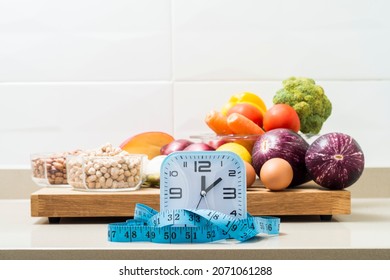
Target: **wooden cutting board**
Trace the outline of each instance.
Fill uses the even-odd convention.
[[[31,194],[31,217],[48,217],[50,222],[58,222],[61,217],[132,217],[136,203],[143,203],[159,211],[159,205],[160,197],[158,188],[143,188],[137,191],[129,192],[90,192],[76,191],[70,188],[43,188]],[[247,195],[247,207],[248,213],[255,216],[260,215],[281,216],[288,215],[319,215],[322,219],[327,220],[331,219],[332,215],[347,214],[351,214],[351,196],[349,191],[343,190],[327,190],[310,183],[302,186],[278,192],[272,192],[262,187],[258,180],[252,187],[248,188]]]

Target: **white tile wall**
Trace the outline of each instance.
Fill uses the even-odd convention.
[[[173,4],[174,16],[174,59],[175,79],[180,80],[235,80],[280,80],[292,75],[308,76],[318,79],[390,79],[390,57],[388,53],[390,46],[390,23],[388,15],[390,8],[390,1],[350,0],[313,1],[307,0],[292,1],[284,0],[271,1],[263,0],[244,0],[240,1],[228,0],[177,0]]]
[[[141,1],[131,0],[112,1],[108,0],[61,1],[39,0],[31,1],[27,0],[11,1],[1,0],[0,8],[0,81],[10,82],[41,81],[93,81],[166,80],[171,78],[171,70],[170,43],[171,39],[170,18],[170,0],[159,1],[145,0]]]
[[[168,82],[156,82],[154,83],[72,83],[0,85],[0,118],[1,122],[0,131],[0,166],[29,165],[29,154],[39,152],[66,151],[79,148],[86,149],[96,148],[108,142],[114,145],[119,145],[128,138],[136,134],[146,131],[163,131],[173,134],[172,84]]]
[[[390,1],[350,0],[339,1],[279,0],[162,0],[75,1],[24,0],[14,1],[0,0],[0,169],[10,165],[27,166],[29,154],[33,152],[91,147],[107,142],[118,144],[131,135],[152,130],[165,131],[181,138],[209,131],[203,120],[208,110],[217,109],[235,92],[252,91],[264,98],[269,107],[272,103],[272,96],[281,86],[281,80],[294,75],[312,77],[322,85],[333,102],[334,112],[322,131],[343,131],[355,137],[366,152],[367,167],[390,166],[390,138],[388,105],[390,101],[390,34]]]

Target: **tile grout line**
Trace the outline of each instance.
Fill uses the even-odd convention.
[[[105,80],[101,80],[99,81],[29,81],[7,82],[1,82],[0,80],[0,86],[3,85],[56,85],[54,84],[63,85],[79,85],[100,84],[149,84],[172,83],[172,80],[138,80],[130,81],[132,80],[124,81],[114,81],[110,80],[104,81]]]
[[[150,84],[169,83],[173,84],[178,83],[237,83],[250,82],[254,83],[275,82],[280,82],[284,79],[270,79],[256,80],[252,79],[224,80],[185,80],[175,80],[174,76],[173,65],[171,68],[171,74],[172,78],[169,80],[138,80],[130,81],[132,80],[124,81],[102,81],[104,80],[96,81],[29,81],[7,82],[0,82],[0,86],[3,85],[56,85],[54,84],[63,85],[74,85],[81,84],[79,85],[96,84]],[[328,82],[349,82],[353,83],[366,82],[390,82],[390,79],[317,79],[317,81]]]

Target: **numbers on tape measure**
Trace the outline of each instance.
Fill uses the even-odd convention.
[[[279,233],[280,218],[270,217],[253,217],[249,215],[246,219],[238,219],[232,216],[216,211],[206,209],[190,210],[185,209],[171,210],[167,210],[160,213],[153,209],[143,204],[136,204],[134,218],[123,223],[113,223],[108,225],[108,240],[114,242],[128,242],[147,241],[159,243],[198,243],[211,242],[217,240],[229,238],[234,238],[240,241],[245,241],[260,233],[274,235]]]

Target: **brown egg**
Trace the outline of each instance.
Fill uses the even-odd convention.
[[[256,179],[256,174],[254,169],[252,165],[249,163],[245,161],[244,161],[246,172],[246,179],[247,187],[248,187],[252,186]]]
[[[260,171],[260,179],[266,188],[271,190],[276,191],[282,190],[288,187],[291,182],[293,178],[293,171],[291,165],[285,160],[281,158],[272,158],[264,163]]]

